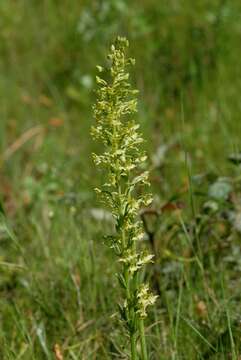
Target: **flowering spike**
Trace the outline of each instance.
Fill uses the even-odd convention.
[[[106,169],[106,182],[98,192],[110,208],[115,220],[115,234],[111,238],[110,245],[118,256],[121,267],[121,271],[118,277],[121,286],[125,294],[123,304],[120,308],[121,316],[127,326],[132,345],[132,358],[136,360],[136,346],[133,348],[133,340],[135,344],[138,332],[142,338],[143,319],[146,315],[146,307],[154,303],[156,298],[149,291],[149,287],[140,283],[139,278],[139,273],[146,264],[152,262],[153,256],[146,253],[137,251],[137,243],[143,236],[142,224],[137,219],[141,207],[149,205],[151,201],[150,195],[135,197],[135,190],[140,186],[148,186],[148,171],[140,172],[138,167],[146,161],[146,156],[140,147],[143,140],[138,130],[139,126],[132,117],[137,111],[137,102],[136,95],[138,91],[131,88],[127,67],[135,65],[135,60],[126,56],[126,51],[129,44],[126,38],[118,37],[115,44],[111,46],[109,56],[110,66],[107,70],[110,76],[108,81],[96,76],[96,81],[98,85],[97,94],[97,101],[94,107],[94,116],[97,124],[92,129],[92,136],[104,143],[105,151],[100,155],[92,155],[96,165]],[[98,71],[102,72],[103,67],[97,66]],[[146,350],[142,349],[144,355]],[[141,344],[146,343],[141,340]]]

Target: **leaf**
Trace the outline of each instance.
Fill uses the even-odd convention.
[[[236,154],[231,154],[228,158],[228,160],[234,164],[235,165],[240,165],[241,163],[241,152],[240,152]]]
[[[1,200],[0,198],[0,214],[5,215],[5,213],[2,201]]]
[[[125,306],[120,306],[122,305],[118,304],[118,307],[121,319],[125,322],[127,322],[128,318],[127,314],[127,310]]]
[[[230,194],[232,190],[232,186],[229,182],[228,179],[223,178],[219,178],[216,182],[211,185],[209,189],[208,194],[211,198],[218,200],[227,200],[229,195]]]
[[[36,328],[36,333],[40,344],[42,349],[45,354],[47,359],[51,359],[51,357],[50,353],[48,349],[47,341],[46,340],[46,336],[45,327],[43,323],[40,323]]]
[[[218,211],[219,209],[219,205],[216,201],[210,200],[206,202],[205,202],[203,206],[204,212],[207,213],[214,213]]]
[[[148,177],[149,175],[148,171],[143,172],[141,175],[140,175],[134,178],[131,184],[132,188],[133,187],[137,184],[140,183],[144,184],[148,184]]]
[[[126,289],[127,287],[126,281],[123,275],[122,274],[118,274],[117,276],[120,284],[122,288]]]

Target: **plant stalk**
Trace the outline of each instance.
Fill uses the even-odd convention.
[[[136,341],[136,335],[134,334],[130,334],[131,344],[131,360],[138,360],[137,356]]]
[[[129,333],[130,337],[131,353],[131,360],[136,360],[138,359],[137,355],[136,340],[136,334],[130,331]],[[131,295],[130,280],[129,278],[128,269],[125,269],[124,273],[127,286],[126,291],[126,298],[129,302]],[[133,309],[129,309],[128,315],[129,317],[129,319],[133,320],[133,318],[135,315]]]
[[[139,320],[139,326],[140,338],[141,346],[142,360],[148,360],[147,349],[145,336],[144,321],[141,317]]]
[[[101,165],[107,170],[107,178],[102,189],[96,189],[109,207],[116,220],[116,235],[111,237],[112,245],[122,265],[121,273],[119,278],[120,284],[125,290],[123,306],[120,312],[127,329],[131,348],[131,360],[136,360],[140,359],[137,349],[137,340],[141,337],[143,360],[147,360],[147,356],[143,320],[147,315],[146,309],[149,305],[153,305],[156,297],[149,290],[149,284],[140,282],[139,274],[144,266],[152,261],[153,255],[149,254],[142,250],[137,252],[136,241],[142,237],[142,227],[141,222],[137,220],[141,207],[150,205],[152,200],[149,194],[141,196],[135,196],[136,190],[139,186],[148,186],[148,172],[144,171],[139,175],[137,170],[146,161],[146,156],[139,146],[143,140],[138,130],[139,126],[134,120],[125,116],[135,114],[137,110],[137,90],[132,89],[128,81],[129,75],[127,68],[134,63],[134,59],[126,58],[126,50],[129,42],[124,38],[118,37],[115,43],[111,47],[108,57],[111,63],[107,69],[110,76],[109,82],[96,75],[96,81],[99,87],[97,91],[97,101],[94,107],[94,116],[96,120],[96,126],[92,128],[93,137],[102,141],[106,148],[102,155],[93,154],[96,165]],[[101,74],[105,69],[98,65],[97,69]]]

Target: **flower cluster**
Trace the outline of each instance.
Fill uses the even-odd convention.
[[[118,276],[121,286],[125,289],[126,297],[121,312],[131,333],[136,332],[137,328],[132,324],[138,324],[138,317],[146,317],[146,307],[154,303],[155,297],[149,293],[149,286],[140,284],[139,275],[140,269],[146,264],[152,262],[153,256],[145,253],[138,253],[136,243],[143,235],[142,223],[137,219],[140,208],[149,205],[152,200],[150,195],[135,196],[136,188],[148,184],[148,172],[137,173],[147,159],[140,146],[144,140],[138,130],[139,126],[132,117],[137,111],[137,101],[136,96],[138,91],[132,89],[129,80],[128,68],[135,64],[135,59],[125,57],[128,41],[124,38],[118,37],[114,45],[112,45],[108,57],[111,66],[107,68],[97,66],[98,71],[104,78],[97,76],[96,81],[98,85],[97,94],[97,101],[94,107],[94,115],[96,123],[92,130],[92,136],[102,142],[106,150],[100,155],[93,154],[95,164],[105,169],[106,177],[106,182],[101,188],[96,190],[101,196],[103,200],[109,207],[115,219],[116,229],[115,235],[110,237],[111,241],[111,246],[119,257],[119,261],[122,265],[122,272]]]

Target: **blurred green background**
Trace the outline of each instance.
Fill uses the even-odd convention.
[[[179,223],[172,211],[160,219],[157,237],[161,243],[156,266],[161,280],[160,301],[152,319],[159,325],[150,330],[149,345],[152,359],[212,359],[238,358],[237,331],[236,319],[240,303],[236,296],[240,291],[240,169],[239,163],[241,146],[241,65],[241,4],[239,0],[141,0],[137,1],[117,0],[88,1],[66,0],[1,0],[0,5],[0,206],[1,217],[0,238],[0,307],[0,359],[58,359],[52,346],[59,344],[66,359],[124,359],[125,350],[116,324],[116,317],[109,318],[115,311],[115,264],[111,253],[103,244],[103,233],[109,229],[106,213],[96,199],[93,188],[102,181],[102,176],[94,167],[90,156],[93,151],[101,151],[101,146],[92,142],[89,133],[92,120],[92,106],[95,100],[95,65],[106,63],[108,48],[117,35],[126,36],[130,42],[129,54],[137,60],[132,79],[133,83],[140,91],[138,117],[146,142],[152,186],[157,207],[180,208],[182,234],[175,235]],[[217,206],[214,217],[205,218],[205,228],[199,237],[204,239],[200,247],[207,264],[193,266],[194,275],[179,258],[187,256],[187,241],[183,238],[194,239],[199,225],[197,219],[204,219],[203,205],[215,200],[212,206]],[[196,312],[201,300],[205,307],[205,316]],[[211,239],[205,254],[206,240]],[[220,253],[224,242],[225,256]],[[230,210],[226,218],[221,215]],[[176,240],[169,242],[173,235]],[[220,271],[225,275],[220,279]]]

